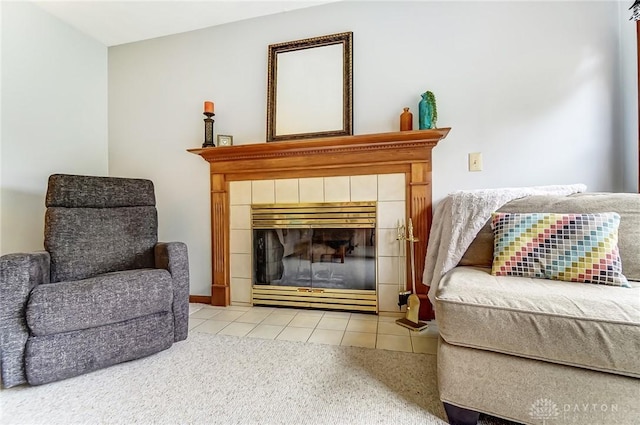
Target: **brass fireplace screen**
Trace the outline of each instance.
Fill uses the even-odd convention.
[[[377,312],[375,248],[376,208],[375,202],[351,202],[344,203],[286,204],[266,204],[252,205],[253,250],[253,304],[259,304]]]

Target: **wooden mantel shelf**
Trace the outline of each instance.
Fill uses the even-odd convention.
[[[201,156],[210,163],[211,173],[224,174],[227,181],[261,179],[305,177],[318,177],[336,175],[385,174],[384,168],[389,169],[388,173],[399,172],[397,165],[428,160],[425,154],[449,133],[449,128],[442,129],[420,130],[300,140],[263,143],[237,146],[191,149],[187,151]],[[373,173],[368,167],[384,167]]]
[[[432,199],[431,188],[431,150],[448,135],[450,128],[421,130],[274,142],[224,147],[189,149],[189,152],[202,156],[210,165],[212,238],[212,277],[211,304],[225,306],[230,304],[229,235],[229,182],[234,181],[378,174],[405,173],[405,181],[407,217],[411,217],[414,224],[414,235],[421,241],[415,244],[416,286],[424,301],[421,305],[421,319],[433,319],[433,313],[426,299],[426,286],[420,286],[431,220]],[[406,272],[410,273],[409,257]],[[410,274],[406,282],[410,285]]]

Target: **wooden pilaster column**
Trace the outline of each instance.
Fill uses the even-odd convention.
[[[228,265],[230,260],[229,249],[229,202],[228,183],[225,179],[224,174],[217,174],[212,171],[211,176],[211,225],[212,273],[211,304],[217,306],[226,306],[230,305],[230,291],[229,286],[230,282]]]
[[[434,313],[430,302],[427,297],[428,287],[424,286],[422,282],[427,246],[431,223],[432,205],[431,164],[431,150],[429,150],[427,161],[411,163],[411,171],[407,174],[408,182],[407,189],[408,193],[407,204],[408,213],[412,220],[414,231],[414,236],[420,240],[414,244],[415,265],[416,293],[420,299],[420,319],[429,320],[434,318]],[[411,285],[411,257],[407,255],[408,285]],[[407,249],[407,253],[411,252]]]

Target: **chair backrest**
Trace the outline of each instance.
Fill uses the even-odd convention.
[[[154,247],[157,242],[157,215],[153,183],[149,180],[56,174],[49,177],[46,204],[44,246],[51,256],[51,282],[78,280],[108,272],[155,267]]]

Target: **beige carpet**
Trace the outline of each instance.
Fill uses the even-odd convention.
[[[382,350],[224,336],[192,332],[187,340],[173,345],[170,349],[147,358],[119,365],[82,376],[38,387],[24,386],[0,391],[0,424],[246,424],[444,424],[444,412],[437,393],[435,356]],[[504,423],[492,418],[482,418],[485,425]]]

